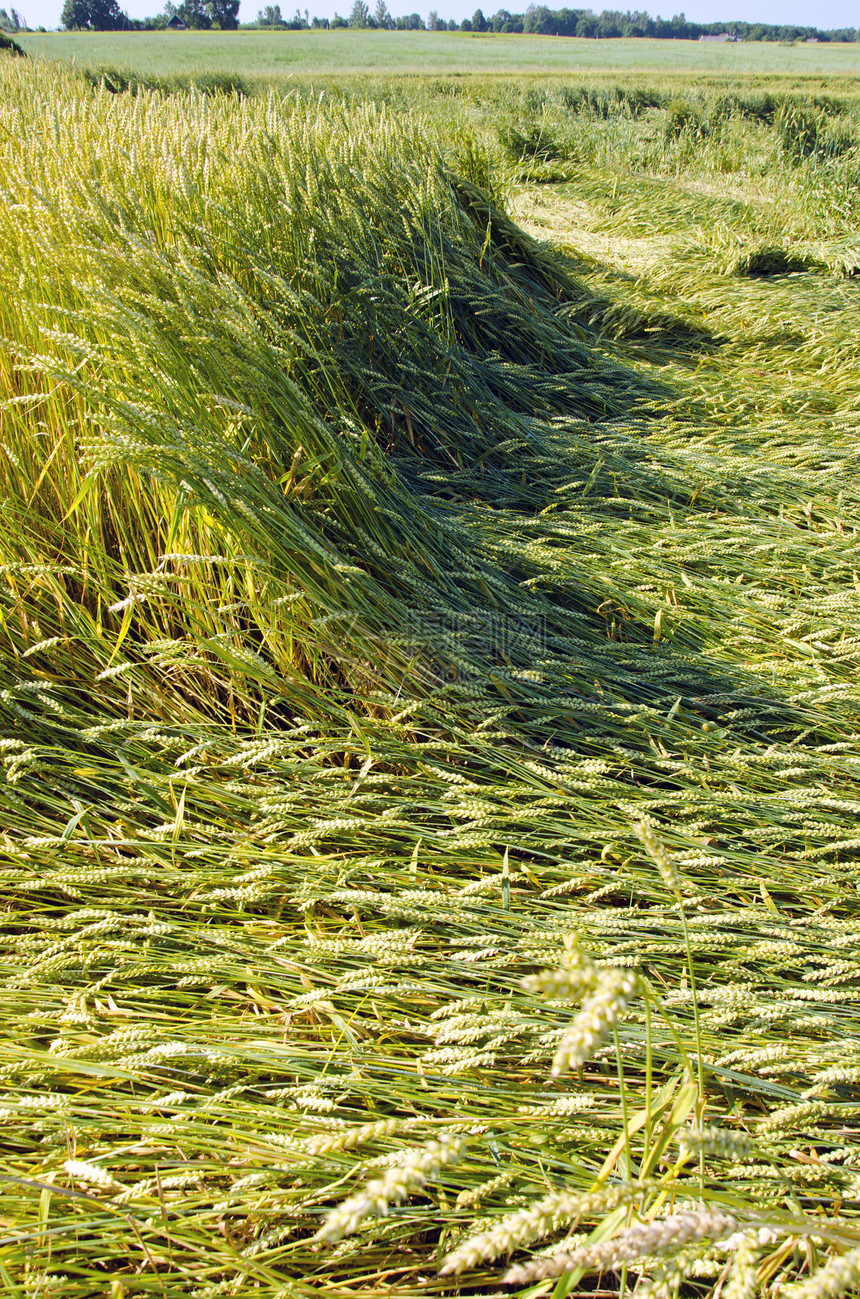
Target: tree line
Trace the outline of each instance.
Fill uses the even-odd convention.
[[[700,23],[688,21],[683,13],[670,19],[653,18],[645,11],[603,11],[598,14],[589,9],[568,9],[552,10],[546,6],[532,4],[524,13],[514,13],[501,9],[488,18],[479,7],[472,16],[459,22],[445,21],[432,10],[425,25],[417,14],[395,19],[389,14],[385,0],[379,0],[372,14],[366,0],[355,0],[348,19],[337,16],[333,21],[313,19],[310,26],[341,26],[389,29],[408,27],[437,31],[461,31],[550,35],[595,39],[628,38],[698,39],[702,36],[730,33],[742,40],[763,41],[794,41],[808,39],[833,42],[854,42],[860,35],[854,27],[826,30],[806,26],[735,22]],[[258,13],[257,26],[280,25],[270,21],[274,11],[271,6]]]
[[[4,8],[0,8],[0,31],[9,34],[15,34],[19,32],[27,30],[27,24],[25,19],[13,8],[8,11]]]
[[[460,22],[443,20],[434,9],[425,20],[417,13],[393,17],[385,0],[377,0],[372,11],[367,0],[354,0],[349,16],[335,15],[334,19],[311,17],[307,9],[285,17],[278,3],[259,10],[255,21],[242,26],[269,29],[291,30],[352,28],[384,30],[413,30],[517,33],[594,39],[645,38],[696,40],[703,36],[730,33],[745,41],[798,41],[813,39],[824,42],[851,42],[860,39],[860,30],[853,28],[823,29],[807,26],[752,23],[743,21],[706,23],[688,21],[683,13],[666,20],[643,11],[603,11],[598,14],[589,9],[552,9],[532,4],[523,14],[501,9],[487,18],[480,8]],[[168,0],[163,13],[146,19],[132,19],[120,9],[118,0],[65,0],[60,22],[68,29],[111,30],[157,29],[166,27],[175,16],[191,29],[238,29],[239,0]],[[25,25],[13,9],[14,23],[0,8],[0,30],[23,30]]]
[[[162,13],[154,17],[133,19],[121,9],[117,0],[65,0],[61,14],[61,25],[68,30],[89,30],[100,31],[123,30],[149,30],[166,28],[175,15],[188,27],[195,29],[236,30],[239,26],[238,19],[240,0],[184,0],[178,5],[168,0]]]

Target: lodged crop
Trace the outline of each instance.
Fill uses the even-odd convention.
[[[449,1295],[514,1287],[637,1286],[641,1295],[847,1295],[858,1280],[857,773],[856,397],[842,360],[828,372],[815,337],[793,363],[827,385],[827,436],[808,392],[785,411],[759,373],[765,348],[783,346],[760,326],[748,392],[727,394],[709,349],[741,356],[756,292],[786,290],[780,277],[716,276],[706,304],[722,335],[668,307],[636,304],[630,284],[525,235],[426,120],[362,102],[112,92],[67,72],[10,60],[0,70],[0,723],[3,937],[0,1196],[6,1277],[26,1295]],[[612,203],[636,201],[613,183]]]

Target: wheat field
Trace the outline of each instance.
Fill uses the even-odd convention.
[[[515,34],[350,30],[262,31],[247,29],[238,31],[38,32],[22,33],[18,39],[28,55],[39,60],[59,60],[85,69],[114,64],[147,75],[227,74],[253,83],[259,77],[269,83],[296,76],[324,77],[446,74],[469,78],[477,74],[528,77],[550,73],[579,76],[636,74],[681,77],[689,81],[702,76],[800,78],[856,78],[860,69],[860,45],[847,43],[762,43],[714,44],[688,40],[562,38]]]
[[[276,90],[252,96],[157,88],[22,59],[2,61],[0,105],[0,675],[2,970],[0,1273],[6,1293],[42,1299],[476,1295],[838,1299],[860,1286],[860,1016],[858,578],[858,104],[853,90],[561,79]]]

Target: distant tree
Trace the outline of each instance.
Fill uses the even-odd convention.
[[[68,29],[91,30],[117,30],[128,24],[128,18],[119,8],[117,0],[65,0],[61,15],[61,25]]]
[[[262,10],[258,11],[256,22],[257,27],[264,27],[275,28],[284,26],[284,23],[279,4],[268,5]]]
[[[447,27],[449,32],[453,32],[458,30],[458,23],[452,19],[448,21]]]
[[[501,9],[488,20],[488,27],[492,32],[510,33],[515,32],[520,34],[523,30],[524,16],[520,14],[512,14],[505,9]]]
[[[466,18],[461,21],[460,26],[460,30],[470,32],[472,31],[472,23],[470,19]]]
[[[577,22],[582,12],[581,10],[572,10],[568,8],[562,8],[553,14],[555,24],[553,29],[558,35],[567,36],[574,36]]]
[[[597,37],[604,39],[610,39],[620,37],[622,33],[622,23],[626,16],[616,11],[603,10],[599,16],[597,22]]]
[[[472,16],[472,30],[478,32],[483,32],[487,31],[488,25],[481,9],[479,7]]]
[[[349,26],[352,28],[367,28],[370,24],[370,12],[369,7],[365,0],[354,0],[349,19]]]
[[[548,35],[553,34],[558,30],[555,14],[546,6],[537,6],[531,5],[524,16],[523,30],[527,33]]]
[[[335,14],[331,22],[331,29],[346,28],[349,26],[348,21],[342,16],[336,13]]]
[[[385,30],[393,30],[396,25],[387,5],[386,0],[377,0],[375,10],[373,15],[378,29]]]
[[[204,30],[209,29],[213,23],[208,10],[206,0],[182,0],[181,4],[175,10],[176,16],[184,22],[187,27],[191,29]]]
[[[435,31],[447,30],[447,23],[439,17],[438,12],[434,10],[429,13],[427,24],[428,30]]]
[[[211,25],[222,30],[236,30],[238,26],[238,19],[240,0],[207,0],[206,6]]]

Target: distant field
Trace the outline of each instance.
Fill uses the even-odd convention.
[[[375,72],[394,73],[544,73],[655,72],[715,76],[756,76],[807,78],[857,77],[860,73],[860,45],[789,45],[763,44],[716,45],[685,41],[625,40],[594,41],[564,38],[496,35],[358,32],[337,30],[332,32],[146,33],[46,33],[19,38],[30,56],[71,61],[88,68],[106,64],[131,68],[141,74],[186,74],[198,70],[226,72],[249,76]]]

